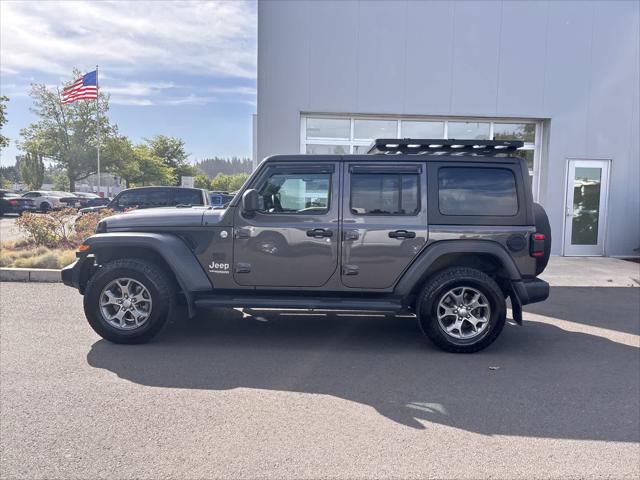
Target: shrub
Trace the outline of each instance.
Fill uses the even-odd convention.
[[[17,227],[25,234],[27,242],[34,245],[52,248],[75,248],[86,238],[94,233],[98,222],[102,219],[113,214],[112,210],[107,209],[78,216],[77,212],[72,209],[64,209],[45,214],[25,213],[16,220]]]
[[[75,260],[75,252],[72,250],[51,250],[45,247],[39,247],[30,249],[14,250],[3,248],[0,251],[0,267],[33,268],[47,268],[58,269],[70,264]]]

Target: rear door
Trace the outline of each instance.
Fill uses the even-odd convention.
[[[423,163],[395,162],[384,163],[376,162],[345,162],[344,169],[343,221],[341,278],[344,285],[353,288],[384,289],[392,286],[425,245],[428,235],[426,205],[426,172]]]
[[[262,174],[255,178],[249,187],[258,191],[259,199],[259,210],[253,215],[245,215],[240,207],[236,209],[234,224],[234,278],[237,283],[244,286],[293,287],[318,287],[324,285],[336,271],[338,265],[339,223],[339,173],[336,162],[322,162],[315,165],[308,163],[275,162],[266,168]]]

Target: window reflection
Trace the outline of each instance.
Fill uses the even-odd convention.
[[[599,209],[600,203],[601,181],[601,168],[594,168],[576,167],[574,178],[573,210],[571,243],[574,245],[597,245],[598,241]]]

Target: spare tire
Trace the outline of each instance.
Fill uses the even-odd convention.
[[[536,233],[544,234],[545,238],[544,247],[544,256],[536,258],[536,276],[540,275],[545,269],[548,263],[550,257],[552,237],[551,234],[551,229],[548,217],[543,207],[539,203],[534,203],[534,214],[536,230]]]

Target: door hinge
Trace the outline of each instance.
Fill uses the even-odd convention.
[[[247,263],[237,263],[235,266],[234,272],[237,273],[250,273],[251,271],[251,264]]]
[[[236,239],[242,239],[249,238],[250,236],[250,229],[239,228],[235,230],[235,234],[234,235]]]
[[[344,275],[350,275],[348,276],[354,275],[358,275],[359,273],[359,267],[355,265],[344,265],[342,269],[343,276]]]
[[[352,240],[357,240],[359,237],[359,231],[357,230],[345,230],[343,233],[343,240],[347,241]]]

